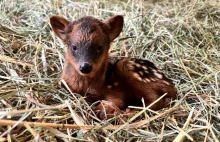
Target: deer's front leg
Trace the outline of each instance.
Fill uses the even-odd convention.
[[[112,101],[110,101],[102,100],[100,104],[98,105],[96,109],[96,113],[97,117],[101,119],[102,120],[107,118],[111,118],[115,116],[116,115],[124,114],[124,112]]]

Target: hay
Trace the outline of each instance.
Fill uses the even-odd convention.
[[[86,1],[82,2],[78,1],[46,0],[31,0],[27,1],[21,0],[0,0],[0,108],[0,141],[118,141],[213,141],[218,142],[220,138],[220,16],[220,2],[213,0],[194,0],[190,1],[164,0],[141,1],[137,0],[123,1],[116,0],[112,1]],[[155,112],[143,107],[139,109],[145,109],[143,117],[134,116],[135,120],[129,121],[117,126],[116,117],[105,121],[100,121],[94,114],[90,105],[85,102],[83,97],[65,90],[58,85],[59,77],[63,68],[65,45],[54,35],[49,24],[49,17],[52,15],[60,15],[73,20],[86,15],[90,15],[98,18],[105,19],[115,14],[123,14],[125,18],[125,26],[122,33],[118,39],[112,44],[111,53],[116,53],[120,56],[131,56],[151,60],[173,80],[178,89],[178,97],[169,108]]]

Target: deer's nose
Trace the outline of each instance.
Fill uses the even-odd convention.
[[[87,74],[91,72],[92,70],[92,65],[91,65],[87,63],[82,63],[79,68],[79,69],[82,73]]]

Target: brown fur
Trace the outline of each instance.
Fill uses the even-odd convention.
[[[111,18],[105,22],[87,16],[76,21],[70,22],[63,18],[56,16],[51,17],[50,21],[53,29],[56,34],[68,47],[65,56],[65,66],[61,78],[65,80],[72,91],[84,95],[85,93],[87,97],[86,101],[93,102],[101,100],[105,100],[104,104],[100,104],[97,108],[97,114],[102,120],[106,117],[105,112],[110,118],[116,111],[119,115],[129,105],[142,105],[141,99],[144,98],[146,107],[167,92],[167,95],[157,103],[150,108],[156,110],[166,107],[172,99],[175,99],[176,95],[176,89],[170,80],[156,68],[154,64],[148,61],[139,59],[130,59],[126,58],[120,59],[108,57],[108,51],[110,47],[110,43],[119,36],[123,26],[123,17],[119,15],[111,17]],[[91,64],[93,68],[91,72],[87,74],[80,72],[79,65],[85,62]],[[76,46],[76,50],[71,49]],[[100,46],[102,50],[98,50]]]

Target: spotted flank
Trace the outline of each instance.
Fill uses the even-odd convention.
[[[161,71],[159,71],[155,65],[151,62],[147,60],[132,58],[133,59],[129,59],[128,64],[126,66],[128,70],[133,71],[133,77],[140,81],[149,82],[153,82],[157,80],[161,80],[166,79],[166,78]],[[168,83],[167,81],[166,84]]]
[[[108,73],[115,71],[110,71],[117,66],[117,63],[122,60],[126,62],[125,67],[126,68],[130,71],[132,77],[138,80],[138,81],[142,81],[147,83],[152,82],[159,81],[157,80],[162,80],[163,83],[169,85],[171,81],[160,71],[158,69],[153,63],[147,60],[133,58],[119,57],[110,57],[109,60],[109,68],[107,73],[107,79],[112,77],[109,77],[113,75],[109,74]],[[108,84],[106,88],[111,89],[118,86],[118,84],[117,80],[115,81],[109,80],[107,84]]]

